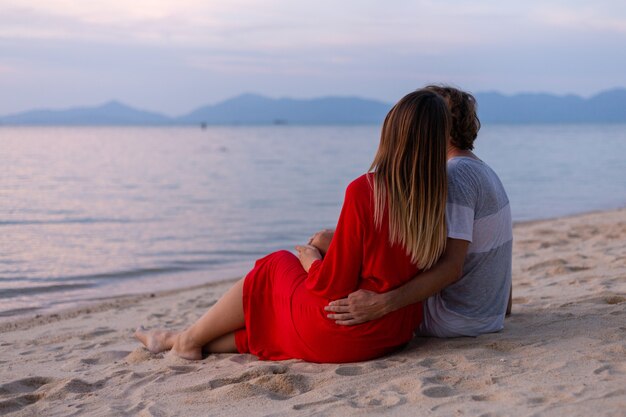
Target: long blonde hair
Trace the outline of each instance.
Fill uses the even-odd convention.
[[[389,237],[392,244],[398,243],[404,247],[412,262],[416,264],[422,269],[429,269],[444,252],[446,241],[445,208],[447,192],[446,157],[446,140],[450,131],[450,115],[445,100],[433,91],[423,89],[408,94],[397,103],[388,114],[383,125],[379,147],[369,171],[374,171],[374,217],[377,228],[382,225],[385,208],[388,208],[389,228]]]

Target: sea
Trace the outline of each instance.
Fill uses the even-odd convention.
[[[334,227],[340,211],[345,188],[351,180],[368,171],[379,141],[380,126],[277,126],[187,127],[0,127],[0,320],[36,315],[97,302],[115,296],[182,288],[243,276],[258,258],[278,249],[292,250],[295,244],[304,243],[319,229]],[[626,206],[626,124],[607,125],[485,125],[476,142],[476,154],[498,173],[509,195],[514,221],[529,221]]]

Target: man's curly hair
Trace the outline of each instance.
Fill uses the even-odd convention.
[[[474,147],[474,143],[481,125],[480,121],[477,115],[477,104],[475,98],[470,94],[453,87],[444,85],[430,85],[425,88],[434,92],[442,96],[448,103],[452,117],[451,134],[451,143],[456,147],[463,150],[472,150]]]

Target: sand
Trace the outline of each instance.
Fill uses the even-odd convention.
[[[162,416],[352,415],[449,416],[626,416],[626,209],[516,225],[514,232],[514,308],[503,332],[472,338],[443,339],[416,338],[404,351],[369,362],[346,364],[312,364],[300,361],[263,362],[249,355],[228,354],[212,355],[197,363],[167,354],[151,355],[131,337],[137,324],[178,328],[198,318],[229,286],[227,282],[167,293],[114,299],[92,307],[0,325],[0,414],[23,416],[119,415]]]

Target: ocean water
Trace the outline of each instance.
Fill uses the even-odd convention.
[[[317,229],[335,226],[347,184],[368,169],[379,141],[379,126],[270,126],[266,127],[155,128],[81,127],[0,128],[0,319],[36,314],[114,296],[182,287],[241,276],[264,254],[305,242]],[[477,142],[476,154],[497,170],[509,194],[514,220],[523,221],[626,206],[626,125],[484,126]]]

